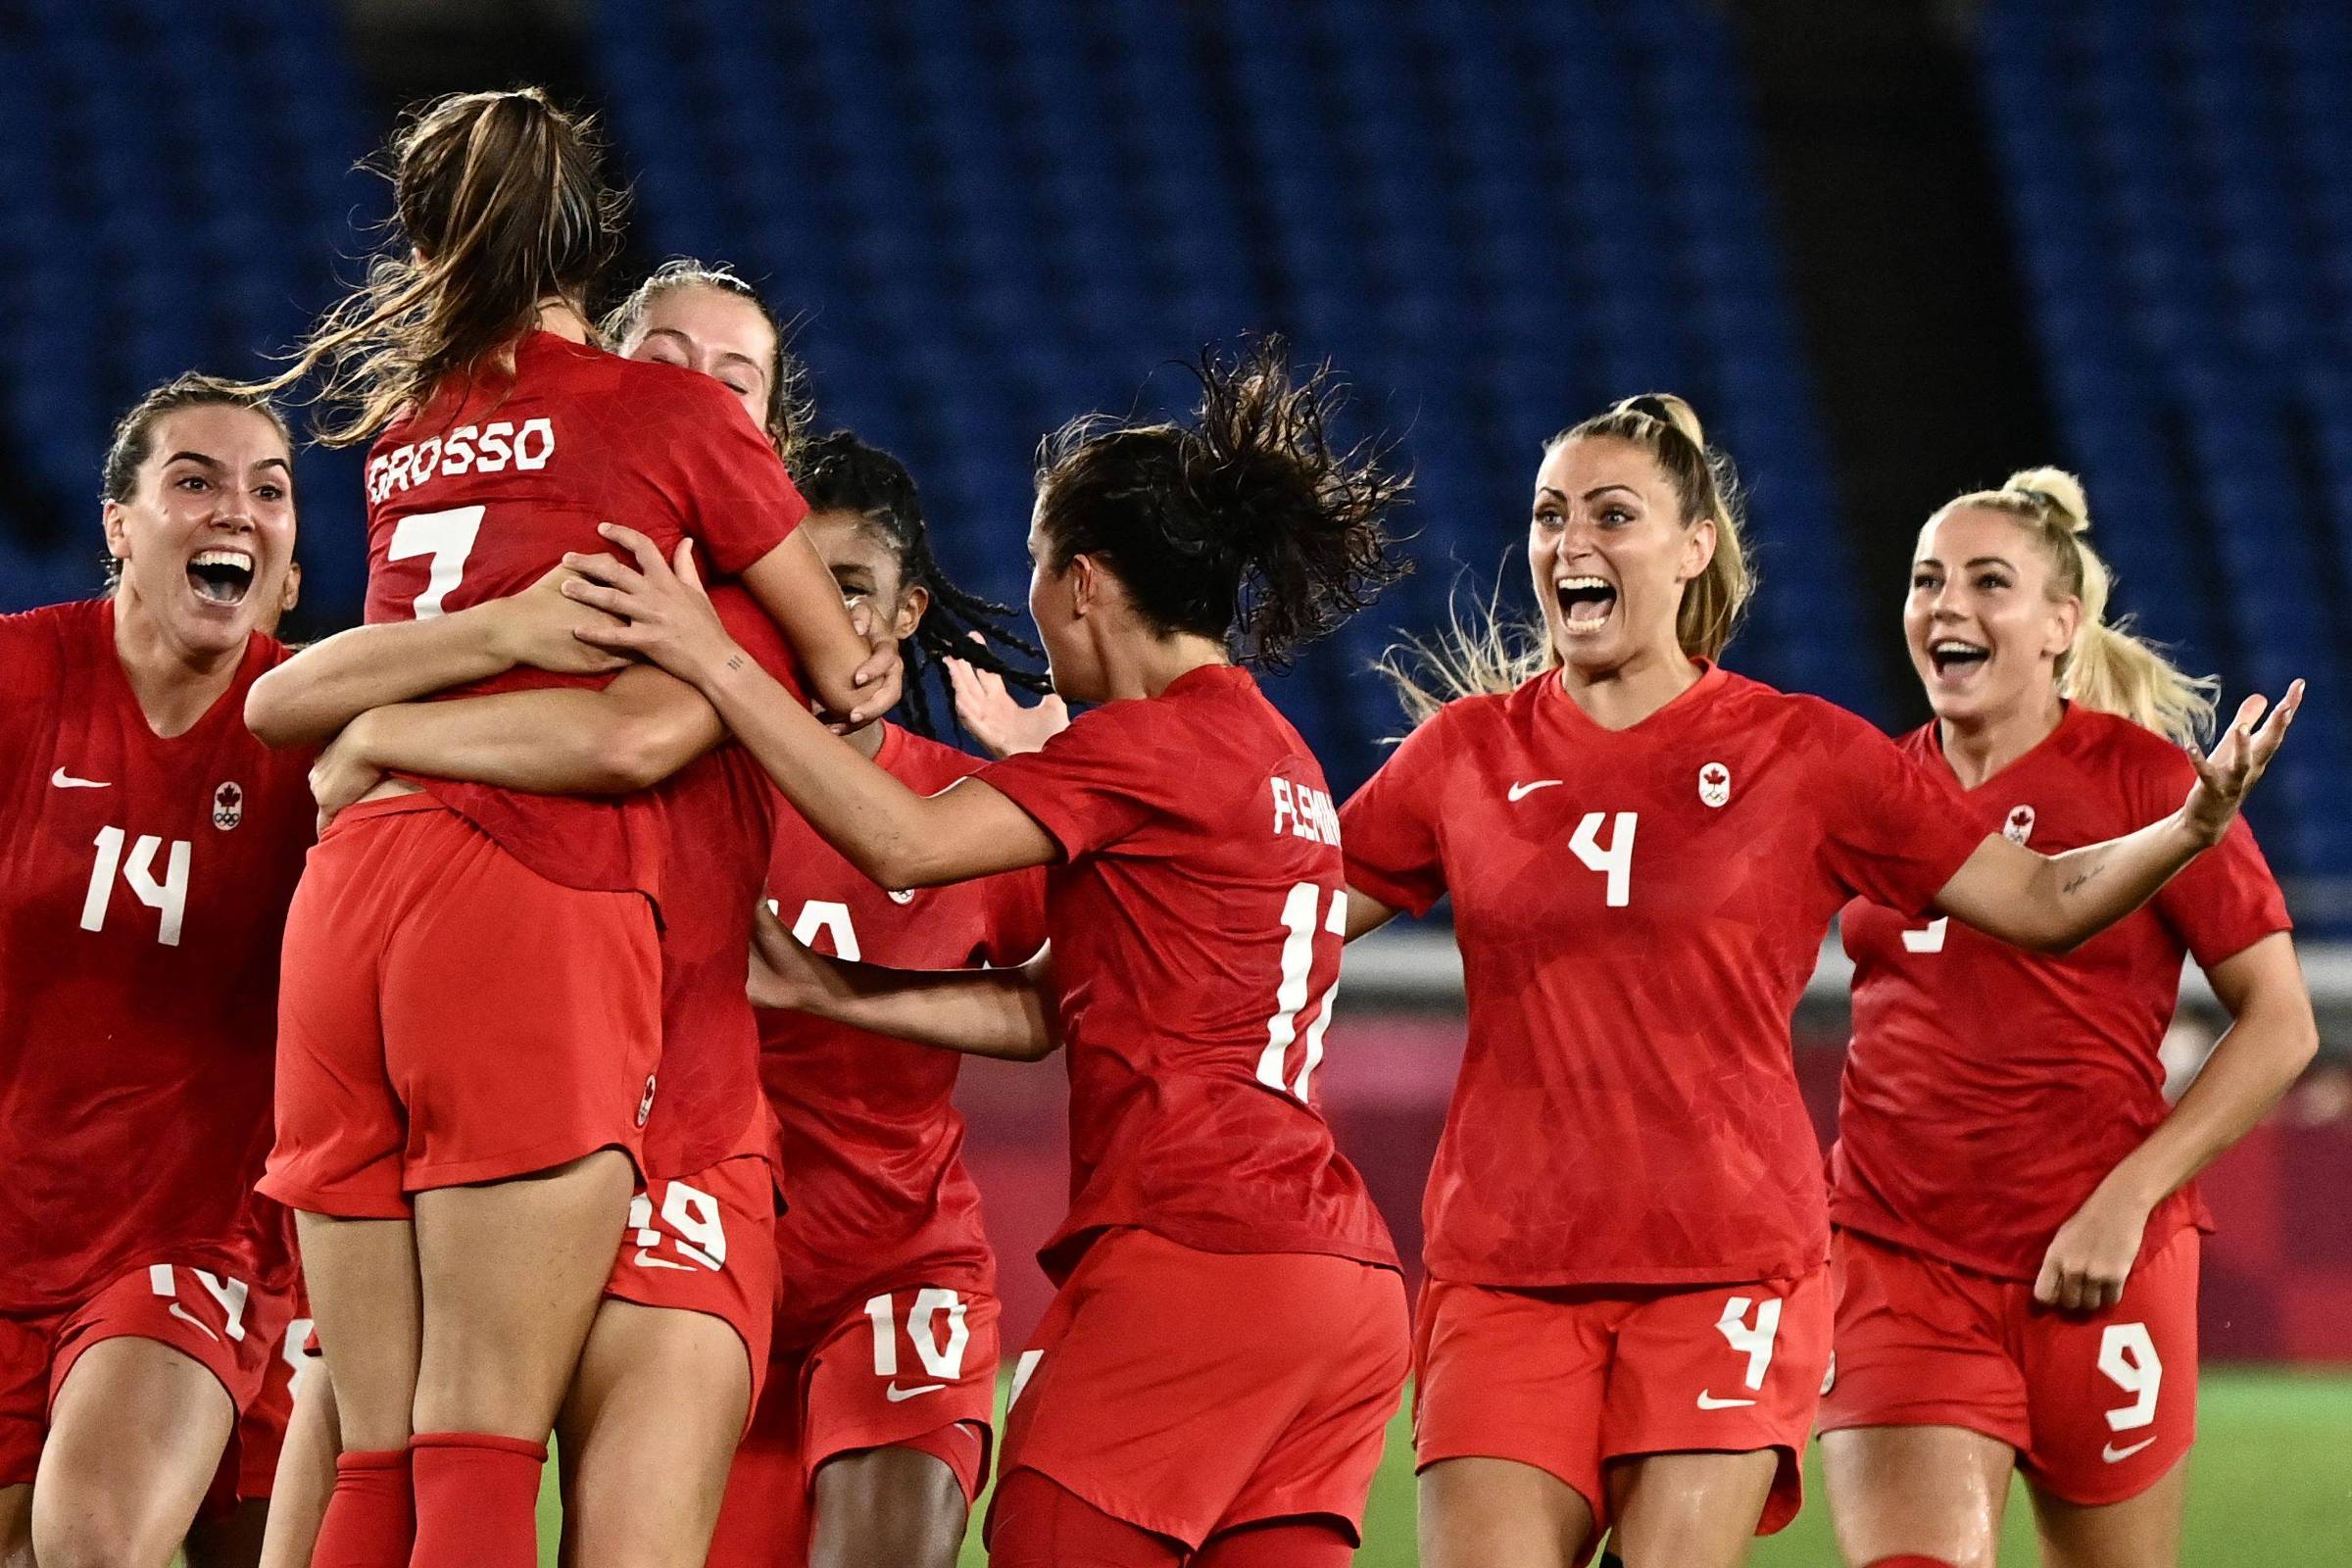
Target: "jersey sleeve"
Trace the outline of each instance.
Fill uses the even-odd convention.
[[[1056,842],[1068,859],[1108,849],[1139,831],[1158,814],[1183,773],[1167,771],[1175,760],[1138,727],[1142,710],[1155,705],[1139,702],[1111,704],[1082,714],[1039,751],[1004,758],[973,775],[1023,808]]]
[[[783,685],[796,701],[806,701],[806,690],[799,664],[781,631],[749,592],[732,584],[718,584],[710,590],[711,605],[727,634],[767,673]]]
[[[1445,895],[1446,887],[1437,827],[1443,755],[1448,738],[1441,731],[1449,724],[1444,710],[1417,728],[1340,810],[1342,848],[1348,883],[1386,904],[1422,916]]]
[[[686,506],[685,525],[717,574],[736,575],[786,540],[807,514],[808,507],[773,449],[730,394],[710,378],[691,374],[674,390],[681,403],[671,434],[692,433],[670,445]]]
[[[2267,936],[2293,928],[2283,896],[2250,827],[2242,815],[2232,823],[2220,844],[2199,857],[2159,891],[2153,902],[2154,912],[2207,971]],[[2184,755],[2170,752],[2164,762],[2147,770],[2148,785],[2138,802],[2144,820],[2153,821],[2180,808],[2195,779],[2194,769]]]
[[[53,689],[58,675],[56,612],[28,611],[0,616],[0,713],[13,718],[33,711],[41,696]]]
[[[1816,797],[1823,814],[1823,849],[1830,874],[1851,893],[1913,917],[1928,913],[1941,889],[1981,844],[1984,835],[1965,822],[1950,797],[1890,740],[1865,720],[1823,703],[1815,745],[1822,761]]]

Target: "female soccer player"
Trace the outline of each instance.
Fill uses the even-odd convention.
[[[258,1394],[286,1325],[291,1281],[281,1212],[250,1192],[269,1143],[277,944],[311,832],[305,755],[270,753],[237,721],[246,689],[287,653],[270,634],[297,594],[295,496],[288,432],[273,410],[222,381],[190,374],[152,390],[120,421],[105,465],[103,524],[113,589],[106,597],[0,617],[0,787],[8,804],[0,850],[0,1140],[11,1189],[0,1225],[0,1558],[164,1565],[179,1546],[219,1469],[234,1489],[233,1428]]]
[[[263,1189],[300,1210],[306,1274],[336,1394],[345,1452],[316,1551],[332,1568],[407,1561],[474,1563],[520,1568],[535,1561],[534,1512],[543,1446],[612,1266],[658,1086],[662,970],[655,930],[669,858],[659,805],[646,797],[558,798],[471,784],[387,781],[342,816],[312,857],[289,922],[279,1030],[277,1138]],[[584,130],[531,90],[446,98],[405,124],[391,147],[397,217],[410,252],[378,259],[367,285],[325,318],[279,380],[325,370],[327,396],[346,409],[323,432],[333,442],[375,439],[369,463],[370,621],[420,621],[528,586],[606,515],[639,519],[668,545],[692,536],[774,614],[829,710],[887,707],[897,683],[870,663],[812,550],[788,539],[804,509],[774,453],[725,390],[701,373],[623,360],[591,346],[581,299],[613,247],[612,205]],[[522,684],[589,680],[604,671],[594,659]]]
[[[1491,636],[1441,659],[1457,702],[1421,701],[1426,718],[1343,812],[1352,934],[1451,894],[1469,999],[1468,1048],[1426,1198],[1427,1266],[1415,1334],[1423,1561],[1435,1568],[1575,1563],[1607,1528],[1628,1563],[1732,1564],[1795,1511],[1796,1468],[1830,1356],[1829,1239],[1819,1156],[1791,1069],[1788,1019],[1834,913],[1857,895],[1904,911],[1940,910],[2020,945],[2060,952],[2120,920],[2223,833],[2284,732],[2299,687],[2256,736],[2254,698],[2170,815],[2139,831],[2046,858],[1982,827],[1859,717],[1734,676],[1716,663],[1747,594],[1731,475],[1680,399],[1642,396],[1574,427],[1548,444],[1537,479],[1528,552],[1544,628],[1523,662],[1498,657]]]
[[[1991,1568],[2013,1469],[2023,1467],[2052,1568],[2177,1564],[2197,1383],[2196,1311],[2199,1230],[2206,1222],[2190,1178],[2259,1119],[2312,1057],[2318,1039],[2279,891],[2242,822],[2137,912],[2070,954],[2030,955],[1937,920],[1923,925],[1867,903],[1846,908],[1843,939],[1855,961],[1853,1036],[1830,1194],[1838,1271],[1837,1378],[1823,1400],[1824,1459],[1842,1550],[1853,1564]],[[1912,661],[1936,716],[1901,746],[1942,789],[1953,816],[2021,844],[2066,850],[2159,816],[2195,782],[2186,754],[2213,713],[2205,683],[2186,678],[2148,644],[2105,622],[2109,574],[2088,543],[2085,496],[2072,474],[2040,468],[1946,504],[1921,530],[1903,620]],[[2177,1109],[2167,1108],[2159,1048],[2192,953],[2235,1021]]]
[[[980,1217],[978,1191],[962,1162],[963,1121],[952,1102],[958,1057],[790,1013],[762,1013],[763,1074],[779,1121],[790,1207],[776,1226],[785,1291],[763,1397],[735,1464],[710,1560],[714,1568],[840,1568],[861,1561],[951,1568],[987,1468],[998,1362],[995,1263]],[[1020,685],[1031,684],[1004,657],[1036,652],[1002,623],[1011,612],[963,593],[938,567],[914,481],[895,458],[844,430],[802,444],[795,475],[812,511],[805,526],[846,597],[907,644],[909,728],[880,721],[850,734],[851,747],[913,791],[930,796],[980,769],[977,760],[928,737],[922,667],[955,650]],[[1045,943],[1045,873],[1035,868],[927,889],[887,891],[867,880],[800,818],[787,816],[777,833],[767,892],[799,939],[844,957],[906,968],[1016,967]]]
[[[1018,1365],[990,1529],[996,1564],[1346,1563],[1404,1367],[1404,1303],[1385,1227],[1313,1104],[1344,913],[1335,819],[1317,763],[1233,657],[1272,661],[1342,619],[1393,574],[1381,522],[1402,485],[1372,461],[1331,447],[1322,378],[1295,385],[1271,343],[1239,365],[1205,364],[1198,421],[1125,428],[1082,420],[1046,447],[1031,533],[1031,605],[1058,692],[1098,706],[1037,754],[1007,760],[926,798],[835,740],[729,647],[699,597],[642,537],[612,529],[635,562],[570,558],[597,585],[567,582],[566,591],[630,622],[591,639],[644,653],[697,684],[819,833],[883,889],[912,889],[1045,864],[1056,1015],[1072,1077],[1073,1209],[1041,1255],[1061,1293]],[[965,1050],[1030,1049],[1046,1028],[1031,985],[952,977],[956,1029]],[[930,978],[900,981],[909,989],[840,1020],[916,1038]]]

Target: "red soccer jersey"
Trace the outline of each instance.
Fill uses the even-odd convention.
[[[1854,963],[1854,1042],[1842,1076],[1840,1139],[1832,1155],[1832,1216],[1838,1224],[1981,1271],[2022,1280],[2035,1276],[2055,1230],[2166,1114],[2159,1047],[2177,1003],[2184,955],[2209,968],[2290,924],[2279,890],[2243,820],[2137,911],[2067,956],[2033,955],[1943,918],[1925,924],[1867,903],[1847,907],[1841,929]],[[2179,809],[2196,775],[2175,744],[2125,719],[2074,704],[2047,739],[1977,789],[1962,789],[1944,758],[1933,723],[1900,744],[1939,787],[1956,818],[2053,855],[2129,832]],[[2144,1232],[2143,1254],[2205,1214],[2191,1185],[2158,1207]]]
[[[1795,1278],[1826,1261],[1828,1239],[1820,1152],[1794,1078],[1789,1021],[1837,908],[1858,892],[1909,908],[1924,908],[1982,839],[1885,737],[1861,719],[1811,697],[1788,695],[1715,667],[1645,721],[1617,732],[1596,725],[1549,673],[1505,696],[1457,700],[1414,732],[1343,811],[1349,884],[1417,914],[1450,892],[1469,999],[1468,1046],[1425,1199],[1428,1269],[1443,1280],[1494,1286],[1672,1285]]]
[[[1201,1251],[1328,1253],[1394,1267],[1394,1246],[1356,1169],[1339,1153],[1314,1099],[1338,973],[1345,911],[1338,825],[1319,763],[1244,669],[1214,664],[1185,673],[1157,697],[1112,702],[1082,715],[1040,752],[1004,759],[978,775],[1036,818],[1066,857],[1048,873],[1047,913],[1071,1089],[1072,1211],[1039,1254],[1055,1283],[1065,1280],[1089,1242],[1107,1226],[1137,1226]]]
[[[965,1123],[951,1100],[962,1057],[798,1014],[761,1013],[762,1071],[769,1102],[781,1124],[784,1169],[792,1205],[776,1234],[795,1317],[814,1330],[880,1290],[916,1283],[992,1292],[994,1271],[975,1186],[961,1158]],[[775,839],[768,893],[794,935],[818,951],[905,969],[1004,967],[1026,962],[1045,943],[1045,873],[1039,868],[908,892],[885,892],[853,867],[798,814],[788,814]],[[918,793],[933,794],[981,768],[979,760],[950,746],[885,724],[877,764]]]
[[[229,688],[188,732],[166,740],[151,731],[115,652],[112,601],[66,604],[0,618],[0,731],[9,737],[0,780],[0,1168],[7,1172],[0,1221],[0,1311],[38,1311],[74,1304],[129,1269],[170,1262],[280,1286],[283,1247],[255,1248],[277,1224],[251,1191],[270,1144],[277,966],[285,914],[314,828],[306,753],[268,749],[242,723],[246,693],[288,650],[257,632]]]
[[[746,989],[755,914],[777,824],[799,818],[784,808],[764,772],[744,747],[730,742],[695,760],[651,793],[665,828],[662,945],[663,961],[662,1045],[657,1095],[646,1124],[643,1157],[648,1174],[659,1179],[685,1178],[732,1152],[761,1102],[758,1033]],[[724,584],[712,590],[712,604],[731,636],[760,665],[798,696],[797,667],[779,630],[746,590]]]
[[[775,454],[729,392],[707,375],[675,367],[635,362],[541,332],[525,337],[515,351],[515,373],[440,394],[421,411],[389,427],[374,445],[368,467],[370,570],[366,618],[370,622],[431,616],[523,590],[559,564],[565,551],[600,553],[612,548],[595,530],[600,521],[623,522],[647,534],[666,555],[686,536],[697,540],[707,574],[736,574],[787,538],[807,510]],[[535,795],[434,779],[427,787],[531,869],[557,883],[585,889],[659,892],[662,833],[640,801]],[[447,696],[560,684],[601,684],[603,680],[519,669]]]

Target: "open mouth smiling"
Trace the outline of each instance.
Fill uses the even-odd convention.
[[[186,574],[191,590],[198,599],[208,604],[230,608],[240,606],[252,588],[257,564],[249,551],[235,547],[211,547],[199,552],[188,561]]]
[[[1619,597],[1616,587],[1601,577],[1591,575],[1563,576],[1555,580],[1555,593],[1565,624],[1572,633],[1588,633],[1603,625],[1615,609]]]

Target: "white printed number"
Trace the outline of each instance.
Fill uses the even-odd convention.
[[[1901,936],[1905,950],[1912,953],[1931,954],[1943,952],[1950,917],[1944,916],[1936,919],[1923,929],[1902,931]]]
[[[639,1193],[632,1198],[627,1223],[634,1232],[636,1266],[650,1268],[689,1269],[697,1266],[712,1270],[723,1268],[727,1250],[720,1204],[715,1198],[679,1181],[665,1183],[658,1227],[651,1193]],[[665,1242],[687,1260],[678,1261],[660,1254]]]
[[[858,961],[861,956],[861,948],[853,924],[849,907],[845,903],[813,900],[806,903],[792,929],[794,940],[803,946],[820,952],[816,939],[821,934],[829,938],[834,956],[845,961]]]
[[[1286,1079],[1288,1052],[1297,1038],[1298,1019],[1310,1003],[1308,992],[1322,889],[1314,883],[1296,883],[1287,896],[1282,916],[1286,935],[1280,957],[1281,975],[1276,997],[1277,1008],[1267,1024],[1268,1037],[1255,1075],[1267,1087],[1307,1101],[1313,1072],[1323,1057],[1324,1042],[1336,1003],[1337,975],[1320,997],[1320,1008],[1306,1033],[1302,1059],[1294,1081]],[[1347,902],[1345,890],[1335,888],[1321,930],[1345,938]]]
[[[928,1377],[952,1382],[960,1378],[970,1334],[966,1318],[966,1305],[956,1292],[941,1288],[926,1288],[916,1292],[905,1324],[906,1338]],[[894,1380],[899,1374],[898,1337],[893,1297],[886,1292],[869,1298],[863,1306],[872,1327],[874,1376]]]
[[[2130,1404],[2104,1412],[2109,1429],[2118,1433],[2148,1426],[2154,1421],[2163,1374],[2160,1358],[2144,1322],[2110,1324],[2103,1332],[2097,1364],[2099,1371],[2134,1399]]]
[[[1638,812],[1622,811],[1613,813],[1609,840],[1605,848],[1598,843],[1599,828],[1612,813],[1592,811],[1584,814],[1571,838],[1569,847],[1585,866],[1605,876],[1605,906],[1612,907],[1626,906],[1630,902],[1630,884],[1635,841],[1638,828]]]
[[[242,1321],[249,1297],[249,1288],[243,1281],[218,1276],[204,1269],[186,1269],[221,1308],[228,1340],[242,1342],[248,1333]],[[217,1341],[221,1337],[179,1304],[173,1267],[168,1264],[153,1264],[148,1270],[152,1295],[171,1300],[170,1315],[188,1323]]]
[[[428,583],[413,604],[413,617],[422,622],[443,614],[445,598],[460,582],[487,508],[476,505],[438,512],[416,514],[402,517],[395,524],[387,552],[387,560],[400,561],[422,555],[428,557]]]
[[[1776,1348],[1777,1332],[1785,1302],[1776,1297],[1752,1302],[1748,1297],[1737,1296],[1730,1298],[1716,1326],[1735,1351],[1746,1355],[1748,1363],[1743,1382],[1749,1390],[1761,1390]],[[1752,1303],[1755,1318],[1751,1325],[1746,1318]]]
[[[129,840],[122,827],[108,826],[101,828],[94,841],[97,852],[78,925],[85,931],[96,932],[103,930],[118,870],[138,901],[160,912],[158,940],[161,945],[177,947],[181,935],[192,849],[189,841],[170,840],[166,869],[160,882],[155,875],[155,860],[167,842],[152,834]],[[123,858],[126,839],[130,846],[127,860]]]

